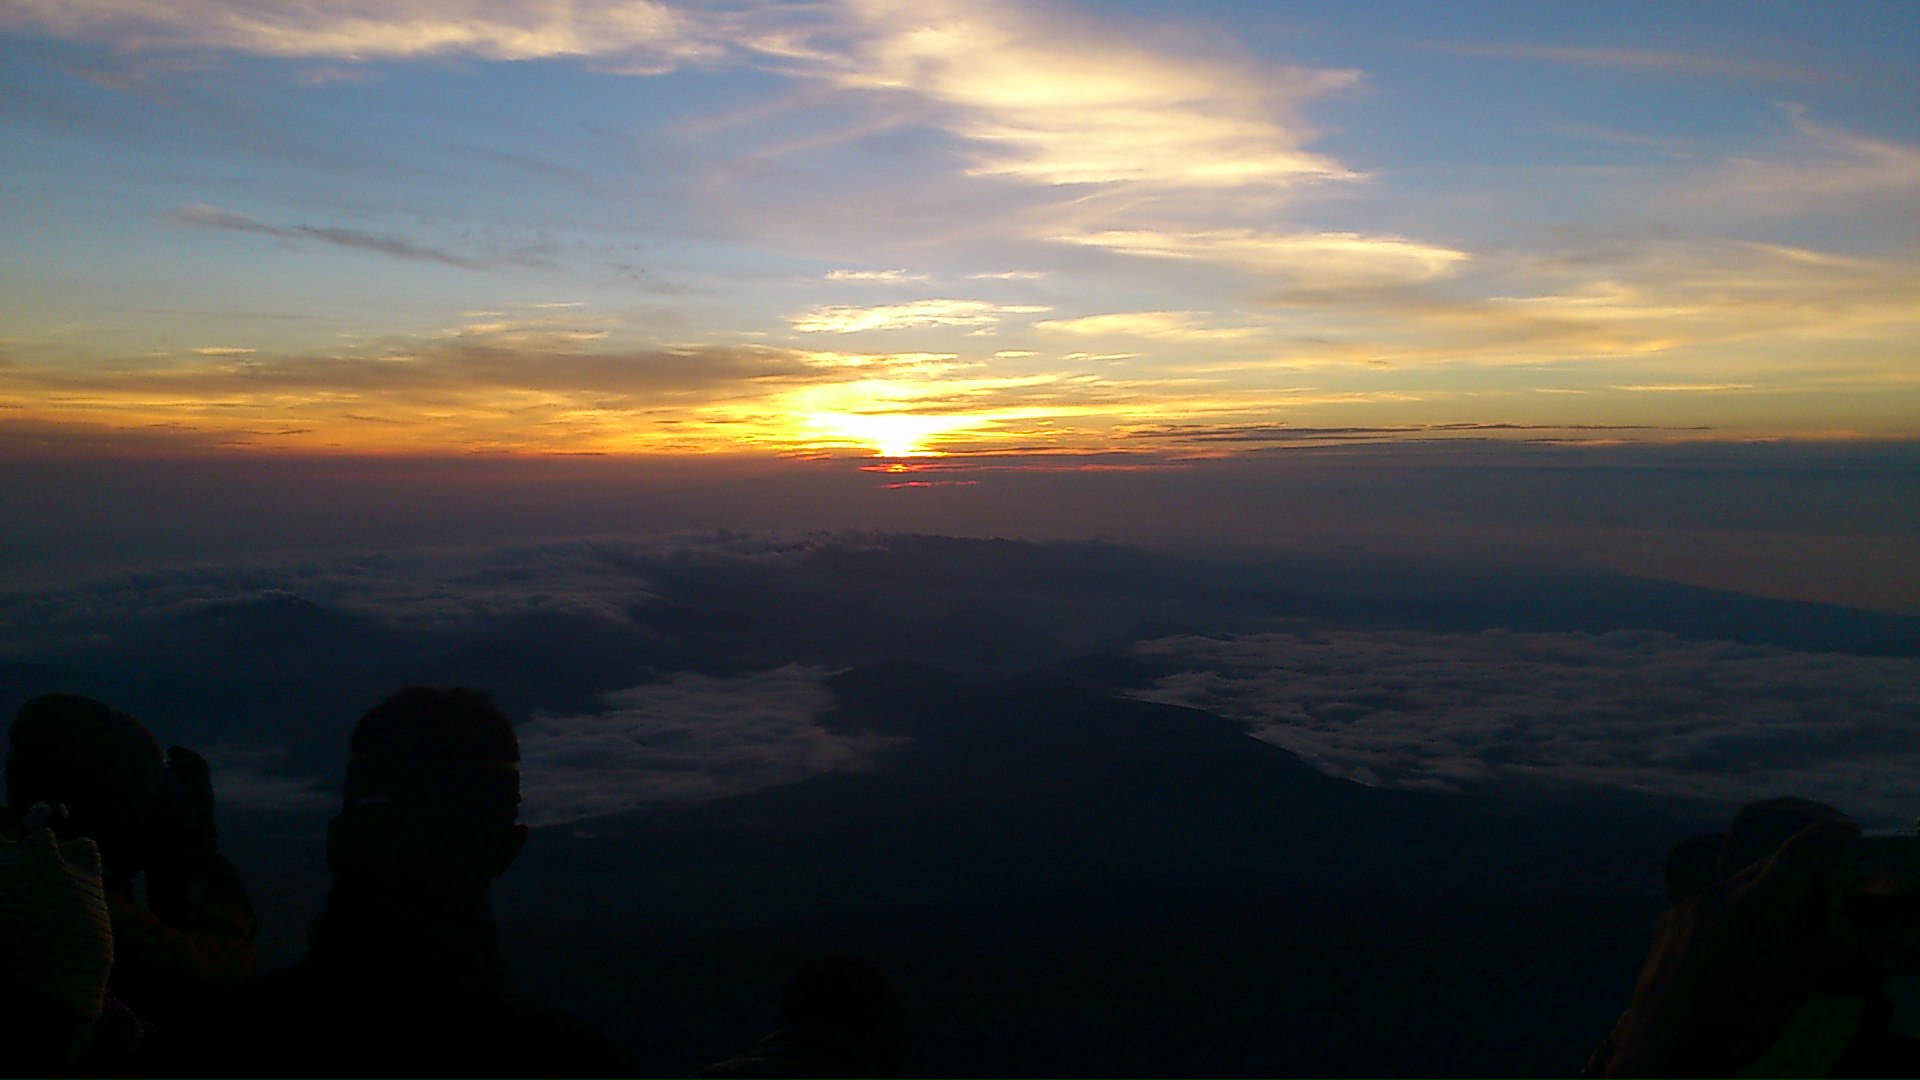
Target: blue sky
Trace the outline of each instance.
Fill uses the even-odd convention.
[[[1903,4],[572,4],[119,2],[5,4],[0,403],[22,422],[13,450],[848,454],[1201,453],[1193,435],[1369,424],[1421,439],[1518,423],[1531,439],[1910,437],[1920,412],[1920,93],[1913,12]]]

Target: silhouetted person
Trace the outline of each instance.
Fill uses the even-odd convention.
[[[6,773],[10,831],[18,828],[20,815],[37,802],[66,807],[61,833],[91,839],[98,847],[115,951],[110,983],[115,994],[145,1020],[165,1024],[220,987],[236,985],[256,975],[255,918],[236,871],[216,850],[213,795],[206,761],[190,751],[174,746],[164,756],[154,735],[136,719],[91,698],[55,693],[34,699],[23,705],[10,730]],[[147,905],[135,900],[135,879],[144,875]]]
[[[1859,826],[1830,806],[1797,798],[1753,803],[1741,810],[1727,833],[1682,841],[1671,854],[1665,871],[1674,905],[1664,917],[1626,1013],[1581,1074],[1591,1076],[1920,1076],[1920,1055],[1913,1040],[1888,1034],[1889,1007],[1883,982],[1890,970],[1911,970],[1920,958],[1920,931],[1912,925],[1855,925],[1846,915],[1843,897]]]
[[[755,1078],[894,1077],[900,1069],[906,1021],[894,991],[879,970],[866,961],[850,957],[831,957],[804,965],[789,984],[781,1007],[780,1026],[744,1054],[701,1070],[699,1077]]]
[[[490,883],[513,863],[528,835],[518,822],[519,750],[511,724],[480,691],[415,688],[400,691],[363,716],[353,732],[342,810],[329,826],[326,852],[334,883],[325,910],[310,927],[308,954],[292,968],[269,975],[214,1004],[197,1023],[155,1039],[155,1070],[197,1075],[595,1076],[632,1075],[635,1065],[626,1051],[583,1021],[508,994],[488,895]]]

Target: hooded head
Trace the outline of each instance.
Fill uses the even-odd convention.
[[[158,740],[140,721],[95,699],[69,694],[50,694],[31,700],[21,708],[11,728],[5,772],[8,804],[18,812],[38,802],[66,806],[65,832],[90,838],[99,845],[107,881],[124,883],[144,868],[174,802],[175,786]]]
[[[1666,866],[1666,878],[1670,899],[1676,903],[1742,871],[1754,863],[1772,856],[1786,840],[1819,820],[1845,820],[1845,815],[1831,805],[1796,797],[1782,797],[1749,803],[1738,810],[1727,832],[1700,835],[1683,840],[1670,851]]]
[[[907,1023],[899,1001],[887,978],[872,963],[853,956],[833,956],[808,963],[797,972],[786,990],[780,1017],[782,1025],[825,1024],[839,1028],[857,1044],[881,1077],[898,1075]]]

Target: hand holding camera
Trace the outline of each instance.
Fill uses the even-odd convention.
[[[1853,846],[1841,903],[1842,922],[1854,931],[1865,954],[1861,961],[1896,976],[1920,976],[1920,833],[1861,834]]]
[[[166,765],[172,779],[171,815],[170,827],[176,844],[185,849],[200,853],[213,854],[216,839],[215,802],[208,762],[200,755],[182,746],[172,746],[167,750]]]
[[[146,874],[149,905],[156,915],[172,924],[184,925],[202,900],[208,875],[232,872],[216,850],[215,805],[209,765],[202,756],[186,748],[173,745],[166,753],[166,787],[156,811],[153,847]]]
[[[1748,807],[1720,840],[1719,880],[1679,899],[1663,918],[1618,1036],[1608,1075],[1733,1075],[1757,1064],[1823,1072],[1854,1049],[1863,1007],[1833,1008],[1879,994],[1885,976],[1920,972],[1920,836],[1862,836],[1857,823],[1823,805],[1784,800]],[[1786,820],[1799,827],[1782,841],[1778,837]]]

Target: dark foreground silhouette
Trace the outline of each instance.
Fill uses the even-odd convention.
[[[366,715],[354,729],[342,808],[328,829],[327,859],[334,881],[325,910],[310,929],[310,950],[299,963],[216,1000],[195,1020],[169,1028],[156,1038],[151,1056],[155,1071],[184,1075],[223,1076],[270,1074],[341,1076],[377,1070],[401,1075],[632,1076],[635,1064],[623,1048],[576,1018],[509,994],[487,890],[521,853],[528,831],[519,821],[519,748],[510,722],[478,691],[413,688],[394,695]]]
[[[5,773],[9,808],[6,832],[34,850],[11,853],[19,864],[6,881],[10,900],[27,896],[58,878],[91,880],[109,917],[106,936],[112,961],[108,982],[78,1020],[48,1015],[29,1000],[32,978],[48,978],[48,963],[65,969],[59,956],[89,949],[76,934],[77,906],[90,907],[69,882],[59,898],[68,914],[53,935],[62,944],[10,968],[39,974],[8,980],[7,994],[14,1007],[0,1011],[8,1030],[44,1047],[72,1043],[71,1054],[104,1068],[106,1061],[134,1053],[146,1029],[132,1018],[163,1024],[197,1013],[214,991],[243,984],[256,974],[255,919],[234,867],[216,851],[211,780],[205,760],[180,746],[163,753],[155,737],[135,719],[94,699],[53,693],[24,704],[10,729]],[[57,836],[85,839],[92,851],[52,860]],[[146,904],[135,899],[136,878],[144,885]],[[33,933],[16,923],[7,938]]]
[[[906,1035],[906,1019],[896,995],[882,973],[867,961],[851,957],[831,957],[805,965],[789,984],[781,1008],[778,1027],[745,1053],[700,1070],[697,1076],[733,1078],[766,1077],[892,1077],[900,1070]]]
[[[630,1052],[585,1021],[509,993],[489,889],[521,853],[529,832],[519,822],[518,746],[510,723],[480,692],[412,688],[375,707],[354,729],[342,805],[326,836],[332,889],[301,962],[235,988],[231,957],[251,968],[253,922],[236,874],[213,850],[212,790],[203,761],[177,748],[167,756],[139,723],[91,700],[56,696],[32,701],[15,723],[7,770],[12,840],[0,855],[0,907],[7,1042],[14,1071],[179,1075],[632,1075]],[[1886,1036],[1885,974],[1920,970],[1912,913],[1870,927],[1850,923],[1845,897],[1857,829],[1831,808],[1791,801],[1749,807],[1724,835],[1680,845],[1668,862],[1672,899],[1627,1009],[1588,1067],[1592,1075],[1729,1075],[1746,1070],[1814,1075],[1916,1075],[1912,1042]],[[1275,813],[1379,808],[1335,782],[1279,760],[1245,769],[1248,747],[1221,742],[1221,755],[1183,758],[1196,719],[1147,706],[1116,713],[1061,682],[1025,682],[985,694],[956,684],[933,686],[923,709],[882,717],[890,681],[920,673],[896,670],[842,688],[842,708],[828,724],[906,725],[950,767],[967,744],[943,740],[942,714],[973,710],[1017,716],[995,692],[1041,702],[1064,726],[1009,726],[988,743],[1009,755],[945,794],[965,812],[945,819],[888,784],[931,785],[943,773],[904,770],[867,791],[864,841],[845,828],[841,848],[808,851],[817,866],[847,866],[861,845],[880,843],[883,866],[911,876],[938,845],[986,841],[1016,861],[1038,851],[1097,881],[1112,820],[1075,820],[1074,779],[1057,775],[1039,791],[1020,785],[1022,761],[1044,770],[1068,748],[1079,782],[1105,787],[1130,783],[1140,766],[1125,740],[1145,739],[1162,769],[1188,766],[1214,792],[1264,792]],[[914,1057],[899,999],[874,966],[845,957],[801,966],[771,1035],[701,1072],[713,1076],[893,1075]],[[989,956],[969,1007],[998,1021],[972,1027],[972,1039],[1009,1042],[1018,1061],[1021,1027],[1008,1002],[1034,990],[988,938],[955,929]],[[1230,989],[1245,970],[1285,981],[1301,974],[1306,949],[1295,956],[1186,952],[1163,986],[1202,975]],[[123,885],[137,942],[156,924],[190,946],[198,933],[231,948],[134,949],[102,962],[123,921],[97,917]],[[601,1013],[641,1011],[649,981],[697,984],[712,972],[627,968]],[[1274,892],[1308,886],[1296,871],[1340,854],[1306,845],[1268,853]],[[1460,824],[1435,819],[1377,866],[1401,868],[1424,841],[1446,862]],[[1132,922],[1136,944],[1106,956],[1117,972],[1155,958],[1149,939],[1179,937],[1179,927]],[[1235,854],[1231,836],[1205,848],[1186,843],[1167,871],[1196,873]],[[1277,1038],[1265,1047],[1265,1072],[1321,1071]],[[642,1016],[630,1020],[654,1052],[683,1033]],[[1322,993],[1328,1016],[1368,1017],[1369,1000]],[[1028,1072],[1108,1072],[1058,1066],[1060,1048],[1033,1046]],[[789,792],[734,807],[784,810],[790,829],[804,806]],[[1415,935],[1405,964],[1435,963],[1448,943]],[[998,802],[1031,847],[1025,850],[970,798]],[[740,835],[722,823],[679,834],[697,847]],[[1184,805],[1199,816],[1261,805],[1242,799]],[[133,903],[132,878],[144,871],[149,907]],[[664,868],[677,857],[657,843],[643,853]],[[1121,979],[1123,987],[1154,986],[1152,969]],[[155,979],[171,980],[176,996],[146,996]],[[1327,943],[1336,953],[1366,948],[1358,938]],[[59,950],[18,948],[21,942],[63,942]],[[1138,826],[1114,832],[1124,844],[1143,836]],[[887,820],[888,807],[923,810]],[[198,883],[175,891],[172,874]]]
[[[1920,1076],[1920,1040],[1887,1033],[1890,1005],[1883,985],[1889,973],[1920,974],[1920,935],[1910,915],[1882,922],[1849,916],[1851,866],[1860,828],[1830,805],[1790,798],[1750,804],[1739,812],[1727,832],[1683,842],[1668,857],[1667,878],[1674,905],[1663,918],[1629,1008],[1582,1073],[1588,1076]]]

